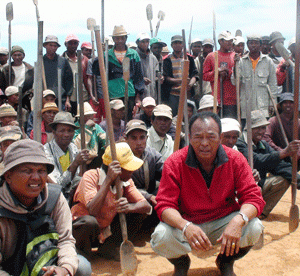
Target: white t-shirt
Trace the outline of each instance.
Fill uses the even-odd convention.
[[[23,62],[22,65],[18,66],[12,66],[13,70],[14,70],[15,78],[13,85],[14,86],[19,87],[17,86],[22,86],[25,80],[25,66]]]

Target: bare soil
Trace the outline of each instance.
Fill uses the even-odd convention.
[[[291,190],[289,189],[267,219],[263,221],[265,227],[264,234],[264,247],[258,250],[252,250],[242,259],[235,262],[235,273],[239,276],[277,276],[295,276],[300,275],[300,240],[299,236],[300,232],[300,226],[294,233],[289,233],[289,212],[291,205]],[[133,241],[135,248],[139,264],[137,274],[139,276],[171,276],[173,271],[173,266],[164,258],[155,254],[149,244],[150,238],[150,234],[141,234],[138,241]],[[190,269],[188,275],[209,276],[219,276],[220,274],[215,264],[217,252],[211,256],[204,258],[199,258],[192,254],[189,254],[192,260]],[[93,276],[111,276],[122,275],[120,263],[99,258],[92,259]],[[298,192],[297,201],[300,207],[300,195]]]

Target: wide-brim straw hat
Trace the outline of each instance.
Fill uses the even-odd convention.
[[[123,25],[119,25],[121,26],[114,26],[113,34],[111,35],[112,37],[121,36],[127,36],[130,34],[128,33],[127,33]]]

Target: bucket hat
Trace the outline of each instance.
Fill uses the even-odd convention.
[[[42,144],[30,139],[23,139],[13,143],[7,148],[5,152],[3,161],[4,169],[1,175],[4,175],[8,171],[18,165],[25,163],[44,164],[47,166],[47,170],[48,174],[52,172],[54,168],[54,166],[49,160],[46,156],[43,145]]]
[[[10,104],[5,104],[7,103],[0,105],[0,117],[4,117],[13,116],[17,117],[17,113],[14,109]]]
[[[16,126],[12,126],[8,125],[9,126],[1,127],[0,128],[0,143],[4,142],[2,141],[10,140],[17,141],[21,139],[22,135],[22,133],[20,127]]]
[[[80,126],[76,126],[74,122],[74,118],[72,117],[71,113],[63,111],[59,112],[55,115],[53,122],[48,125],[52,128],[56,126],[58,124],[64,124],[69,125],[73,127],[75,128],[73,129],[78,129],[79,127]]]
[[[43,46],[44,48],[47,43],[51,43],[52,42],[57,44],[59,48],[61,45],[59,43],[58,38],[56,36],[52,35],[47,35],[43,44]]]

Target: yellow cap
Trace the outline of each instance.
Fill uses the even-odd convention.
[[[134,171],[139,169],[143,164],[143,160],[139,159],[140,158],[135,157],[130,147],[127,143],[123,142],[119,143],[116,143],[116,147],[117,159],[120,163],[121,167],[122,168],[129,171]],[[110,146],[108,146],[105,151],[102,158],[103,159],[103,163],[108,166],[112,161]]]

